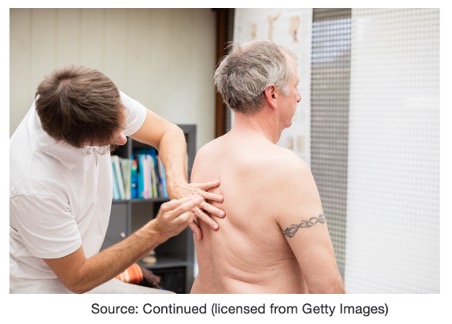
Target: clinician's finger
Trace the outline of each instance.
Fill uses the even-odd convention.
[[[192,211],[188,211],[178,215],[175,220],[176,223],[190,225],[187,223],[192,223],[195,217],[193,212]]]
[[[192,184],[201,189],[202,189],[201,192],[196,192],[199,194],[204,198],[208,200],[211,200],[219,202],[223,202],[223,196],[219,194],[208,192],[210,189],[218,187],[220,184],[220,180],[214,180],[214,181]]]
[[[219,225],[210,217],[206,214],[205,214],[201,208],[197,207],[193,209],[195,215],[198,219],[198,221],[202,221],[208,225],[210,227],[215,230],[219,229]]]
[[[192,184],[204,190],[208,190],[212,188],[218,187],[220,184],[220,180],[216,180],[207,182],[200,183],[196,183]]]
[[[184,199],[186,198],[180,199],[182,203],[178,205],[177,205],[171,210],[166,211],[166,217],[173,218],[175,218],[182,214],[187,213],[185,212],[190,212],[196,207],[201,205],[201,204],[204,200],[198,195],[193,195],[188,201]]]
[[[211,215],[214,215],[220,218],[221,218],[225,217],[225,212],[221,209],[212,205],[207,202],[203,202],[200,207],[202,209]]]
[[[193,233],[197,241],[202,240],[203,237],[202,232],[202,231],[198,225],[194,222],[189,225],[189,226]]]
[[[218,202],[222,203],[224,199],[222,195],[209,192],[200,190],[196,192],[198,193],[197,194],[203,197],[204,199]]]
[[[174,210],[182,206],[186,206],[180,210],[180,212],[184,212],[187,207],[189,211],[190,207],[192,205],[193,205],[191,208],[202,203],[203,201],[202,197],[198,195],[190,195],[192,196],[187,196],[183,198],[177,199],[173,199],[169,201],[162,204],[160,208],[160,211],[166,213]]]

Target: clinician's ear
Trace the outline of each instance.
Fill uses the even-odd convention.
[[[276,100],[278,95],[276,90],[277,90],[275,85],[268,85],[264,91],[264,95],[267,102],[274,108],[276,108]]]

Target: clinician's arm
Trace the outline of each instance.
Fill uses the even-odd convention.
[[[43,259],[57,276],[64,286],[73,292],[78,293],[83,293],[88,291],[113,278],[126,269],[132,264],[136,262],[144,255],[171,237],[178,234],[193,222],[194,216],[192,210],[204,201],[198,194],[180,199],[167,202],[162,205],[157,216],[141,228],[124,240],[102,251],[90,258],[86,258],[83,247],[82,246],[74,252],[64,257],[55,259]]]
[[[205,200],[200,207],[194,211],[197,218],[203,221],[214,229],[218,229],[218,224],[210,217],[203,212],[203,210],[218,217],[224,217],[224,212],[220,209],[211,205],[207,200],[222,202],[223,196],[207,192],[211,188],[219,186],[219,180],[214,180],[210,182],[193,184],[188,182],[187,178],[188,174],[187,169],[187,151],[185,138],[183,132],[178,126],[167,121],[150,110],[147,110],[147,116],[142,126],[136,133],[131,136],[134,140],[153,146],[158,150],[160,158],[164,164],[167,178],[168,191],[170,198],[181,198],[189,195],[196,194],[202,196]],[[201,232],[194,222],[191,226],[199,240],[202,236]]]
[[[296,257],[305,279],[310,293],[344,293],[343,282],[338,269],[334,252],[320,198],[312,173],[303,161],[294,158],[289,160],[285,167],[285,171],[281,173],[280,181],[284,183],[284,188],[291,188],[277,193],[278,204],[281,208],[277,221],[287,241]]]

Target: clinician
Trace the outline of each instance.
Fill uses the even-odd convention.
[[[179,233],[189,225],[199,240],[203,236],[194,219],[199,218],[215,230],[219,227],[207,214],[223,217],[225,213],[205,201],[222,201],[222,196],[205,192],[209,189],[219,185],[219,181],[190,185],[187,180],[186,142],[183,133],[179,127],[163,119],[135,100],[120,92],[110,79],[97,70],[81,66],[69,66],[56,70],[44,78],[37,90],[35,100],[10,140],[10,293],[85,293],[102,284],[114,282],[113,278],[155,247]],[[156,217],[124,240],[100,252],[109,221],[112,198],[112,186],[110,150],[117,145],[124,145],[127,140],[126,136],[156,148],[167,172],[168,193],[172,200],[162,205]]]

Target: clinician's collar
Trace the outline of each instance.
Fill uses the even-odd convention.
[[[72,169],[78,165],[86,155],[82,150],[82,149],[74,147],[62,141],[57,141],[47,134],[44,130],[40,128],[35,130],[35,133],[37,144],[43,152],[53,157],[59,161],[67,167],[67,168]]]

